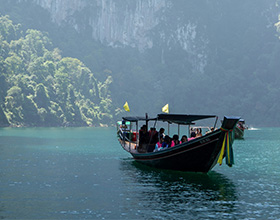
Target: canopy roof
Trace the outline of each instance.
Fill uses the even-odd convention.
[[[165,121],[170,122],[168,123],[185,124],[190,124],[194,121],[210,118],[213,118],[217,116],[215,115],[195,115],[177,114],[158,114],[158,120]]]
[[[137,116],[132,116],[130,117],[123,117],[123,120],[132,122],[141,121],[145,121],[148,120],[146,121],[155,120],[158,118],[149,118]]]
[[[136,117],[123,117],[123,120],[132,122],[141,121],[146,121],[155,120],[162,121],[170,123],[183,124],[190,124],[194,121],[210,118],[213,118],[217,116],[215,115],[195,115],[177,114],[158,114],[156,118]]]

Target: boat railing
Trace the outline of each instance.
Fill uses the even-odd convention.
[[[120,139],[120,141],[122,145],[126,150],[130,152],[133,146],[134,148],[137,143],[136,134],[136,132],[125,128],[118,127],[118,135]]]
[[[119,128],[118,132],[120,133],[121,139],[129,142],[135,143],[136,141],[136,132],[134,131],[132,131],[128,129],[123,129]]]

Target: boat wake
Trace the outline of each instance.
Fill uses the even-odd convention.
[[[249,127],[248,130],[260,130],[260,128]]]

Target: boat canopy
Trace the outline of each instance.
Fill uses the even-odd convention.
[[[217,116],[215,115],[195,115],[177,114],[158,114],[157,117],[153,118],[145,117],[137,117],[139,116],[131,117],[123,117],[123,120],[132,122],[143,121],[150,121],[155,120],[162,121],[170,123],[182,124],[185,125],[192,124],[193,121],[202,120],[202,119],[213,118]]]
[[[146,121],[157,120],[157,118],[153,118],[143,117],[136,116],[132,117],[123,117],[123,120],[133,122],[142,121]]]
[[[202,119],[213,118],[217,116],[215,115],[195,115],[177,114],[158,114],[158,120],[163,121],[167,121],[169,123],[183,124],[185,125],[192,124],[193,121],[202,120]]]

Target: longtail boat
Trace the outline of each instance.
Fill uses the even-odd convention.
[[[244,135],[246,127],[245,125],[245,121],[244,119],[240,119],[236,125],[234,129],[234,135],[235,139],[244,139]]]
[[[117,131],[118,139],[123,149],[131,154],[134,159],[138,162],[155,168],[194,172],[201,172],[206,173],[210,171],[217,163],[222,164],[223,158],[226,158],[226,162],[228,166],[232,166],[234,162],[232,145],[234,140],[233,130],[240,118],[238,117],[230,117],[224,116],[222,124],[220,128],[215,128],[218,118],[216,115],[197,115],[175,114],[159,114],[155,117],[151,118],[146,115],[145,117],[123,117],[121,121],[117,123]],[[146,128],[149,122],[154,122],[154,127],[156,127],[157,122],[161,122],[167,123],[169,129],[169,124],[178,124],[178,134],[182,125],[192,126],[195,121],[211,118],[216,118],[213,131],[205,133],[200,137],[195,138],[186,142],[180,143],[174,146],[170,147],[170,144],[167,148],[160,150],[155,150],[155,143],[152,143],[152,136],[149,141],[143,142],[143,131],[139,127],[140,123],[143,123]]]

